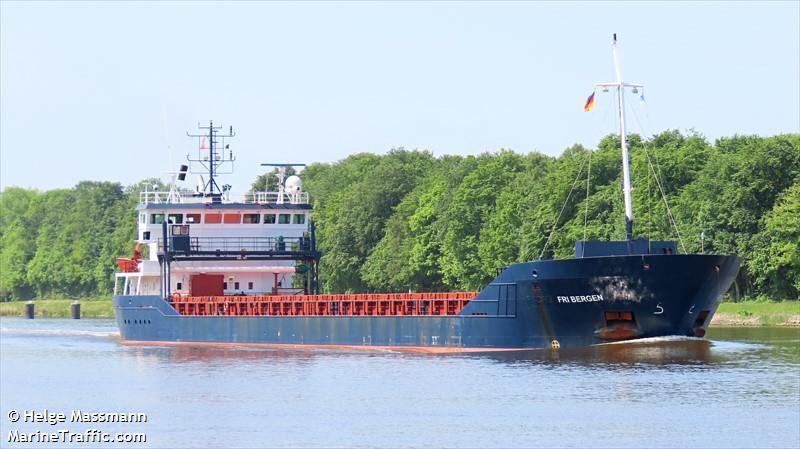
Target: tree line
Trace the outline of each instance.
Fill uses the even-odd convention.
[[[301,172],[305,188],[312,197],[319,249],[323,252],[320,268],[322,289],[329,292],[478,290],[495,275],[497,268],[516,262],[573,256],[575,239],[623,239],[625,235],[618,136],[607,136],[592,151],[575,144],[556,158],[538,153],[520,154],[505,150],[473,156],[433,156],[430,152],[394,149],[383,155],[360,153],[334,163],[312,163]],[[800,297],[800,134],[724,137],[712,143],[700,135],[668,131],[646,139],[634,134],[629,137],[636,237],[677,240],[685,251],[740,255],[743,264],[735,284],[735,295],[793,299]],[[0,290],[12,298],[108,294],[113,283],[114,257],[129,255],[136,230],[135,208],[140,187],[106,182],[82,182],[71,189],[40,191],[10,187],[0,194]],[[252,183],[252,190],[264,190],[275,177],[262,175]]]

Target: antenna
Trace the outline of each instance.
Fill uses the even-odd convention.
[[[197,174],[197,178],[196,191],[197,193],[201,193],[201,188],[202,190],[205,186],[205,182],[203,177],[202,174]]]
[[[617,46],[617,36],[615,32],[613,35],[612,50],[615,68],[616,78],[615,82],[596,83],[596,87],[602,87],[605,91],[610,87],[616,88],[618,99],[618,111],[620,119],[620,135],[622,155],[624,206],[625,212],[626,238],[629,241],[633,239],[633,215],[631,193],[630,170],[627,136],[625,120],[624,97],[624,88],[631,88],[635,91],[640,88],[645,87],[641,84],[627,83],[623,82],[621,68]]]
[[[278,195],[277,199],[276,204],[284,204],[284,198],[286,195],[286,185],[285,187],[286,169],[289,167],[304,167],[307,165],[302,163],[294,164],[288,164],[262,163],[261,166],[277,167],[277,171],[276,175],[278,178]]]
[[[231,149],[226,156],[225,150],[219,151],[220,147],[224,149],[229,149],[229,144],[225,144],[225,139],[236,136],[231,125],[228,134],[220,134],[221,126],[214,126],[213,121],[209,121],[209,126],[200,126],[198,122],[198,129],[205,131],[203,134],[191,134],[187,132],[187,136],[198,138],[199,143],[198,148],[198,158],[192,159],[187,153],[187,159],[190,163],[190,167],[198,164],[203,167],[203,171],[209,173],[209,179],[203,186],[203,190],[201,194],[206,195],[220,197],[223,193],[216,181],[215,176],[221,174],[229,174],[233,172],[233,163],[235,160]],[[228,171],[221,171],[221,167],[229,165]],[[191,173],[196,173],[193,169]],[[203,153],[207,151],[207,155]]]

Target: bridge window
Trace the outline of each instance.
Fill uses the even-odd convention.
[[[228,286],[227,282],[223,282],[223,290],[227,290],[228,288]]]
[[[151,214],[151,224],[162,224],[164,221],[164,215],[165,214],[162,213],[158,214]]]
[[[278,223],[281,224],[290,224],[290,222],[291,214],[279,214],[279,218]]]
[[[206,214],[205,217],[205,223],[208,224],[218,224],[222,222],[222,215],[218,213],[212,213],[210,214]]]
[[[187,225],[174,225],[171,227],[172,231],[172,235],[174,236],[189,235],[189,226]]]
[[[189,224],[196,223],[200,223],[201,219],[201,215],[199,214],[186,214],[186,223],[191,223]]]
[[[224,214],[223,217],[223,222],[226,224],[240,224],[241,222],[241,215],[239,214]]]
[[[272,224],[276,223],[276,218],[275,214],[265,214],[264,217],[264,223],[267,224]]]
[[[183,220],[183,215],[181,214],[169,214],[168,217],[168,223],[173,224],[182,224]]]
[[[182,284],[181,282],[177,282],[177,290],[182,290]]]
[[[139,214],[139,222],[142,224],[146,224],[147,218],[146,214]]]
[[[304,224],[305,222],[305,214],[294,214],[293,219],[293,223],[296,224]]]
[[[253,290],[253,282],[248,282],[248,288],[249,290]]]
[[[234,285],[234,290],[239,290],[240,286],[239,282],[235,282]]]
[[[248,224],[258,224],[260,221],[260,215],[258,214],[244,214],[243,217],[243,223]]]

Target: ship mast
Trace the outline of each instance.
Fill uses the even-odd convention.
[[[225,185],[221,190],[215,179],[215,176],[222,173],[231,173],[235,159],[229,145],[225,144],[226,139],[236,136],[230,126],[228,134],[220,134],[222,127],[213,125],[213,121],[210,121],[208,126],[197,126],[202,131],[207,131],[200,134],[191,134],[187,132],[187,136],[200,139],[200,143],[197,158],[191,158],[187,153],[187,159],[190,163],[196,163],[201,165],[208,173],[209,179],[204,184],[201,194],[219,198],[218,197],[230,187]],[[229,171],[221,172],[221,167],[226,164],[230,164]],[[208,150],[208,155],[203,154],[203,150]],[[228,150],[227,156],[224,150]]]
[[[613,36],[612,48],[616,75],[616,82],[599,83],[595,86],[602,87],[605,91],[609,88],[616,88],[618,99],[618,109],[620,125],[620,134],[622,158],[623,184],[626,238],[630,242],[633,238],[633,214],[631,194],[630,168],[624,104],[624,88],[632,88],[634,93],[644,85],[623,82],[621,68],[617,46],[617,39],[616,32]]]

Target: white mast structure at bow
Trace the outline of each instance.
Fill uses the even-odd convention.
[[[625,116],[624,99],[624,88],[633,88],[633,93],[637,93],[639,89],[643,89],[645,85],[639,84],[622,82],[622,74],[617,45],[617,38],[616,33],[613,36],[612,48],[615,68],[616,78],[615,82],[596,83],[596,87],[601,87],[605,92],[610,88],[616,88],[618,100],[618,108],[620,127],[620,135],[622,155],[623,186],[626,240],[630,242],[633,238],[633,223],[634,219],[633,214],[631,191],[631,182],[629,156]]]

